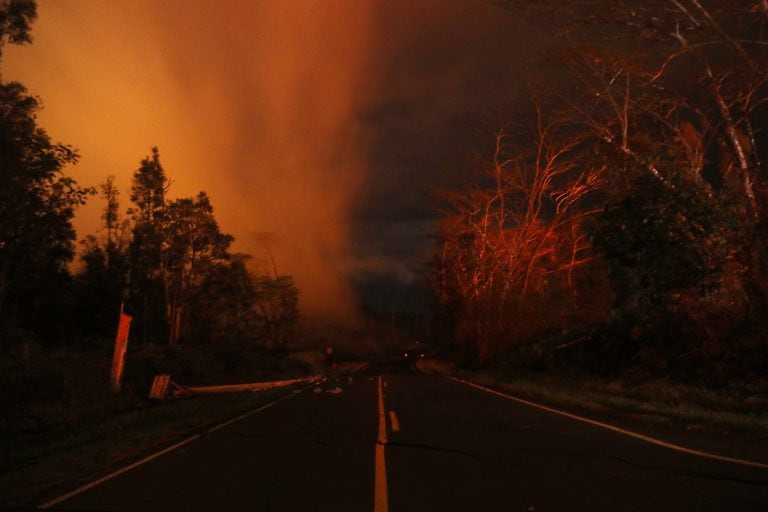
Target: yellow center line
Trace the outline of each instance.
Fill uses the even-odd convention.
[[[387,482],[386,475],[385,446],[387,442],[386,419],[382,389],[382,380],[380,375],[378,378],[378,402],[379,424],[377,441],[375,451],[375,478],[374,501],[374,512],[388,512]]]
[[[394,410],[390,410],[389,412],[390,418],[390,422],[391,428],[393,432],[398,432],[400,429],[399,422],[396,414]]]

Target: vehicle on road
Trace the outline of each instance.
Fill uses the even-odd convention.
[[[426,357],[432,353],[428,346],[421,342],[418,341],[413,344],[407,347],[403,352],[403,359],[408,360],[413,360],[421,358]]]

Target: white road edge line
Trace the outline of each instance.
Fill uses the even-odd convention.
[[[459,378],[449,376],[450,379],[492,394],[542,410],[605,429],[652,444],[698,457],[764,469],[768,469],[768,463],[754,461],[725,456],[693,449],[667,442],[663,440],[621,428],[616,426],[566,412],[497,391]]]
[[[385,452],[385,447],[387,443],[387,438],[386,415],[383,398],[382,385],[382,379],[380,375],[378,378],[378,407],[379,421],[377,441],[375,449],[375,470],[374,503],[374,512],[388,512],[388,507],[387,482]]]
[[[46,509],[86,491],[91,489],[128,471],[135,468],[178,448],[191,442],[201,437],[201,434],[196,434],[178,443],[166,448],[147,457],[111,473],[96,480],[58,497],[46,502],[38,507],[40,509]]]
[[[98,479],[42,504],[37,507],[39,509],[47,509],[106,482],[118,476],[161,456],[166,454],[202,437],[202,434],[195,434],[171,446],[161,450],[131,464],[106,475]],[[207,430],[206,433],[211,433],[233,423],[272,406],[293,396],[294,392],[269,403],[268,403],[237,417]]]

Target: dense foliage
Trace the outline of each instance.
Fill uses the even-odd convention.
[[[499,3],[539,16],[539,8],[553,9],[547,20],[568,37],[551,52],[564,88],[547,83],[535,88],[534,107],[534,124],[503,128],[498,134],[495,154],[474,174],[472,187],[445,194],[445,216],[440,228],[441,249],[432,279],[442,325],[452,325],[453,346],[472,359],[486,361],[503,357],[518,363],[544,365],[574,364],[602,374],[644,369],[652,374],[687,375],[694,365],[712,375],[761,374],[768,362],[765,340],[768,287],[766,243],[765,158],[768,142],[762,131],[768,94],[764,28],[768,15],[763,2],[713,2],[657,0],[649,3],[612,2],[607,7],[595,2]]]
[[[233,237],[220,230],[209,195],[202,191],[194,197],[166,199],[172,184],[161,163],[158,149],[153,147],[151,155],[143,159],[133,177],[131,192],[132,207],[128,209],[129,219],[121,219],[117,192],[110,177],[101,185],[102,197],[105,201],[102,235],[87,237],[82,256],[86,268],[76,277],[83,305],[83,326],[95,326],[83,335],[92,336],[114,330],[115,316],[120,307],[134,317],[133,338],[144,343],[188,344],[239,343],[245,347],[258,345],[282,349],[299,334],[298,291],[290,276],[269,274],[266,270],[249,269],[250,256],[230,253]]]
[[[35,328],[48,337],[58,337],[57,322],[45,321],[52,317],[65,318],[68,301],[59,291],[67,287],[69,278],[67,266],[74,256],[75,232],[71,223],[75,208],[84,202],[92,190],[78,186],[74,180],[64,174],[64,167],[77,161],[78,155],[71,147],[53,142],[45,131],[37,125],[36,114],[39,108],[38,100],[29,94],[22,84],[14,82],[0,82],[0,336],[23,336]]]
[[[40,102],[19,83],[0,81],[0,340],[9,347],[91,340],[108,347],[121,310],[134,317],[132,339],[148,344],[227,344],[252,350],[257,346],[282,350],[299,335],[298,290],[291,277],[249,267],[249,256],[230,254],[233,237],[220,230],[210,198],[204,191],[194,197],[169,199],[171,183],[162,165],[157,147],[142,161],[133,176],[130,192],[131,207],[122,215],[119,190],[111,176],[97,187],[104,204],[101,230],[82,239],[81,268],[73,277],[70,268],[76,253],[76,235],[72,222],[75,209],[98,190],[81,187],[63,171],[78,160],[78,153],[68,145],[54,143],[36,121]],[[31,43],[30,27],[37,14],[34,0],[0,0],[0,45]]]

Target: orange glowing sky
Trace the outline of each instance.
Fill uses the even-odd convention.
[[[153,145],[159,146],[163,165],[173,181],[171,196],[189,196],[202,189],[210,193],[222,229],[236,236],[236,250],[263,255],[256,233],[271,232],[279,270],[294,274],[302,289],[304,306],[316,312],[337,314],[352,309],[350,292],[341,274],[348,253],[350,204],[363,176],[360,151],[365,150],[355,120],[365,90],[367,35],[371,15],[368,3],[325,0],[235,2],[55,0],[40,2],[32,46],[7,49],[4,64],[5,79],[19,80],[44,100],[40,121],[55,140],[71,144],[80,150],[82,162],[68,171],[83,185],[94,185],[113,173],[122,192],[123,208],[128,206],[128,190],[132,173]],[[76,224],[80,238],[98,229],[100,201],[94,200],[79,212]]]
[[[358,304],[352,285],[356,274],[387,274],[402,282],[418,279],[417,259],[424,257],[432,218],[422,192],[473,149],[480,119],[497,106],[518,76],[504,67],[521,60],[512,54],[520,45],[522,23],[485,0],[420,0],[413,2],[377,0],[113,0],[39,0],[32,45],[5,47],[2,66],[3,80],[19,80],[43,100],[39,122],[55,139],[79,149],[82,161],[66,171],[82,185],[92,186],[115,174],[123,209],[127,208],[131,175],[153,146],[158,146],[165,170],[172,179],[171,197],[190,196],[203,189],[210,194],[222,230],[237,237],[233,250],[264,257],[259,235],[270,232],[279,271],[294,275],[301,290],[302,310],[340,320],[353,316]],[[79,239],[98,230],[102,202],[94,198],[75,218]]]

